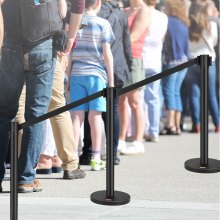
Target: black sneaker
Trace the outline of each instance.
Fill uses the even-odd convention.
[[[86,175],[85,171],[80,169],[80,168],[75,169],[77,170],[70,170],[72,171],[65,170],[63,175],[63,179],[69,179],[69,180],[73,179],[77,179],[84,178]]]
[[[115,156],[114,159],[114,165],[119,165],[120,164],[120,160],[118,156]]]
[[[90,165],[91,161],[91,159],[90,155],[84,154],[83,154],[79,157],[79,161],[80,165]]]

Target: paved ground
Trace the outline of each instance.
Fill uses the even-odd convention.
[[[184,162],[189,159],[199,157],[200,143],[200,138],[198,134],[183,133],[181,136],[166,136],[160,137],[160,143],[149,143],[145,142],[145,147],[146,153],[141,156],[121,156],[121,164],[115,167],[115,190],[126,192],[131,195],[131,200],[129,204],[121,206],[104,206],[95,204],[90,201],[90,197],[91,193],[101,190],[105,190],[106,186],[105,176],[105,171],[99,172],[92,172],[88,166],[82,166],[86,171],[87,175],[85,179],[71,181],[62,179],[62,174],[44,175],[37,175],[43,185],[43,191],[39,193],[34,193],[26,195],[19,194],[19,220],[65,220],[69,219],[78,220],[94,220],[98,219],[107,220],[176,220],[220,220],[220,174],[200,174],[190,172],[184,169]],[[10,219],[9,198],[9,174],[7,174],[6,179],[3,184],[5,193],[0,194],[0,220],[5,220]],[[219,136],[210,131],[209,136],[209,158],[220,159],[219,149],[220,141]]]

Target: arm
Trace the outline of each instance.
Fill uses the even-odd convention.
[[[110,43],[106,43],[108,42],[102,44],[104,60],[107,71],[109,83],[109,87],[114,87],[114,83],[113,70],[113,57],[112,55]]]
[[[66,17],[67,11],[67,5],[66,0],[59,0],[58,2],[59,12],[60,16],[62,19]]]
[[[0,47],[1,49],[4,35],[4,26],[2,12],[1,6],[4,1],[5,0],[0,0]]]
[[[148,27],[150,23],[150,8],[145,5],[140,9],[136,16],[135,21],[132,27],[130,36],[131,38],[131,43],[132,43],[138,40],[140,37]]]
[[[70,53],[67,58],[68,62],[67,61],[66,74],[69,79],[71,73],[72,63],[72,56]]]
[[[64,53],[66,54],[69,53],[73,45],[74,41],[76,37],[77,31],[79,30],[80,24],[82,17],[83,12],[85,7],[85,0],[72,0],[71,13],[70,18],[70,22],[68,34],[68,44],[66,49]]]

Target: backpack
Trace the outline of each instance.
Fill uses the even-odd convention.
[[[52,34],[59,30],[61,30],[62,26],[62,20],[59,14],[58,1],[59,0],[41,0],[40,4],[35,5],[34,0],[20,0],[20,7],[22,26],[22,32],[24,40],[25,40],[30,43],[36,42],[45,38],[52,36]]]

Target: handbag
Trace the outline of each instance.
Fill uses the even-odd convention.
[[[48,1],[42,0],[37,4],[35,4],[33,0],[20,0],[20,10],[21,14],[22,28],[23,38],[28,42],[33,43],[31,42],[36,42],[50,36],[54,33],[62,28],[62,20],[59,14],[58,0],[46,0]]]

